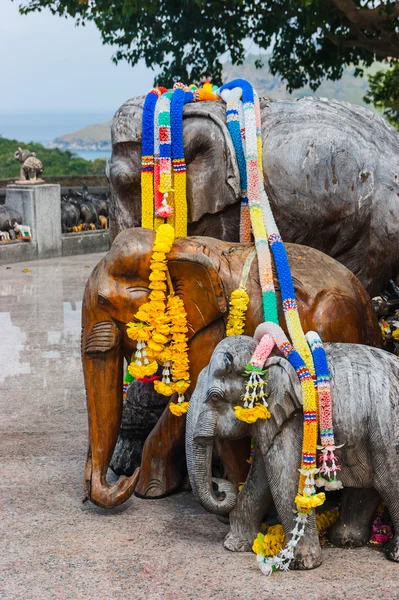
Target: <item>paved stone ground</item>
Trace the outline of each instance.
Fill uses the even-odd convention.
[[[324,565],[313,572],[292,572],[264,578],[257,567],[254,555],[229,553],[221,546],[228,527],[202,510],[187,491],[156,502],[134,498],[118,509],[110,512],[99,509],[83,499],[82,479],[87,439],[86,411],[79,351],[81,300],[86,279],[101,255],[81,256],[0,267],[0,404],[1,503],[0,508],[0,600],[117,600],[121,599],[174,600],[237,600],[253,598],[294,600],[394,600],[399,598],[399,565],[388,562],[380,551],[364,548],[357,550],[323,549]]]

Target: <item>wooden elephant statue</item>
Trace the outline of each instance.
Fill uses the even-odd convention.
[[[140,305],[146,301],[149,291],[150,259],[155,233],[148,229],[132,228],[119,233],[108,253],[95,268],[90,276],[85,290],[82,313],[82,356],[88,405],[90,437],[85,479],[88,498],[100,506],[113,507],[130,497],[137,482],[137,475],[122,477],[114,484],[107,483],[106,475],[117,439],[121,420],[124,359],[129,361],[136,347],[126,332],[126,323],[132,320]],[[205,237],[177,238],[168,259],[168,267],[175,291],[183,300],[187,312],[191,387],[188,394],[194,390],[198,375],[209,362],[214,348],[224,338],[230,293],[241,285],[245,285],[250,298],[244,334],[253,335],[255,328],[263,319],[256,253],[252,244],[231,243]],[[303,246],[287,244],[287,251],[295,284],[300,316],[305,331],[316,329],[324,340],[363,343],[378,346],[380,342],[379,327],[368,296],[355,276],[343,266],[319,251]],[[143,450],[141,470],[136,492],[143,497],[159,497],[178,487],[182,481],[181,464],[176,462],[176,456],[184,457],[185,417],[175,417],[166,409],[147,439]],[[237,484],[245,474],[246,456],[241,449],[233,460],[228,460],[234,451],[228,443],[221,451],[221,460],[226,466],[231,480]],[[276,284],[278,300],[280,304],[279,288]],[[285,320],[281,312],[281,324]]]
[[[220,342],[213,353],[209,366],[202,371],[190,403],[187,419],[186,448],[188,471],[193,492],[207,510],[225,515],[230,513],[230,530],[224,545],[231,550],[250,550],[272,498],[288,540],[294,526],[294,500],[298,487],[303,431],[302,393],[297,374],[291,364],[281,356],[271,356],[265,366],[265,378],[268,388],[268,402],[271,418],[249,425],[235,418],[234,406],[238,404],[245,387],[245,380],[242,376],[256,346],[254,339],[246,336],[233,336]],[[328,343],[325,347],[330,372],[334,433],[341,468],[340,477],[345,488],[374,488],[382,496],[393,522],[395,536],[385,547],[387,558],[399,562],[399,459],[397,451],[399,444],[399,364],[396,357],[382,350],[356,344]],[[219,489],[225,493],[222,499],[216,496],[212,483],[211,464],[212,447],[216,439],[237,439],[250,434],[254,441],[254,457],[248,477],[240,494],[229,482],[218,482]],[[305,529],[305,535],[296,548],[296,567],[308,569],[321,564],[321,551],[313,515]],[[361,513],[362,522],[359,526],[368,533],[372,514],[379,500],[374,491],[367,515]],[[352,519],[357,517],[353,508]]]
[[[399,261],[399,204],[399,134],[378,115],[361,107],[332,100],[313,98],[291,100],[261,99],[263,162],[266,190],[270,198],[275,218],[284,241],[298,243],[316,248],[335,258],[356,274],[371,295],[379,293],[383,283],[396,274]],[[203,235],[234,242],[239,241],[240,183],[236,155],[226,126],[225,105],[222,100],[185,105],[183,134],[187,173],[188,235]],[[111,233],[114,238],[123,229],[141,225],[141,153],[143,96],[127,101],[115,114],[112,129],[112,155],[109,166],[111,197]]]

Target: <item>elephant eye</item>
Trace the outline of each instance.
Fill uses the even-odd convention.
[[[210,388],[208,391],[205,402],[207,403],[213,400],[226,402],[227,401],[225,393],[220,389],[218,388]]]
[[[132,299],[139,299],[149,294],[149,288],[143,287],[129,287],[128,286],[127,291]]]

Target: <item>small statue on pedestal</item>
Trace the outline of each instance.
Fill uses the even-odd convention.
[[[43,173],[43,163],[37,158],[35,153],[28,150],[23,150],[19,148],[14,154],[15,159],[21,163],[20,174],[20,178],[14,183],[21,184],[31,184],[44,183],[43,179],[37,178]]]

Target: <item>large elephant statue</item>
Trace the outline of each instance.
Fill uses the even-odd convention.
[[[230,550],[250,550],[272,498],[288,541],[294,526],[294,500],[298,487],[303,429],[302,394],[297,374],[289,362],[281,356],[271,356],[265,366],[269,407],[271,418],[249,425],[237,419],[234,414],[234,406],[238,404],[245,387],[243,374],[256,346],[254,339],[246,336],[234,336],[221,341],[214,351],[209,366],[201,372],[188,411],[186,434],[186,453],[189,476],[193,492],[207,510],[223,515],[230,514],[230,531],[224,544]],[[393,521],[395,536],[385,548],[386,557],[399,562],[399,460],[397,450],[399,446],[399,364],[396,357],[382,350],[356,344],[329,343],[325,345],[331,380],[334,432],[341,469],[340,478],[345,488],[374,488],[382,497]],[[254,441],[254,455],[250,471],[242,491],[238,493],[228,481],[217,481],[218,488],[224,494],[217,496],[214,489],[211,464],[213,443],[218,439],[238,439],[250,434]],[[299,568],[313,568],[321,564],[321,552],[313,515],[305,529],[305,535],[297,547],[296,562]],[[373,510],[378,502],[378,494],[372,492],[367,514],[361,513],[363,531],[368,530]]]
[[[382,284],[399,271],[399,134],[379,116],[366,109],[338,101],[313,98],[290,100],[261,99],[263,154],[265,186],[270,198],[277,223],[284,240],[317,248],[340,261],[356,275],[371,295],[379,294]],[[185,105],[183,134],[187,171],[188,235],[202,235],[235,242],[239,241],[239,215],[240,181],[235,153],[226,125],[225,106],[222,100]],[[136,97],[123,104],[114,117],[112,128],[112,155],[108,170],[111,194],[111,234],[113,238],[122,230],[141,224],[141,185],[140,180],[143,97]]]
[[[120,232],[108,253],[91,272],[85,291],[82,312],[82,355],[89,414],[89,446],[85,477],[87,494],[92,501],[103,507],[113,507],[128,499],[136,485],[138,475],[123,477],[113,484],[106,483],[106,475],[118,436],[122,411],[122,388],[124,359],[129,360],[135,348],[126,331],[126,323],[132,320],[137,310],[147,299],[151,254],[155,233],[148,229],[133,228]],[[244,333],[252,336],[257,325],[263,320],[261,293],[257,271],[256,253],[252,244],[231,243],[204,237],[177,238],[168,259],[168,266],[175,291],[183,300],[188,317],[191,393],[194,389],[199,373],[208,364],[214,348],[224,336],[230,293],[241,284],[245,285],[250,298]],[[324,340],[355,342],[378,346],[380,342],[379,328],[369,297],[355,276],[343,266],[321,252],[305,246],[286,244],[297,295],[300,316],[305,331],[316,329]],[[179,486],[182,480],[181,466],[175,462],[176,455],[184,456],[184,439],[185,419],[175,417],[166,409],[145,442],[141,470],[136,492],[142,496],[159,497]],[[232,464],[233,482],[239,461],[221,457],[223,464]],[[231,455],[231,448],[226,448],[226,454]],[[278,304],[281,300],[277,285]],[[243,464],[248,456],[242,456]]]

